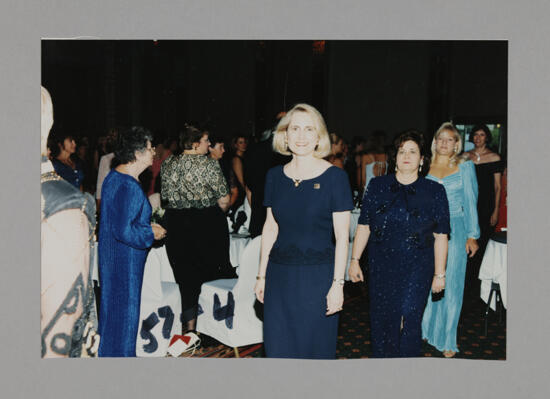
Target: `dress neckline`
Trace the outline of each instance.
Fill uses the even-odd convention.
[[[302,182],[303,182],[316,179],[319,178],[325,174],[328,170],[333,168],[337,166],[332,165],[328,167],[323,171],[323,172],[318,175],[311,178],[305,179],[299,179],[301,183]],[[284,165],[281,166],[281,171],[284,177],[294,182],[295,180],[287,175],[284,170]]]
[[[441,178],[438,177],[431,174],[429,174],[427,175],[439,181],[443,180],[454,175],[456,175],[460,173],[460,169],[457,171],[445,176]]]
[[[417,179],[416,180],[412,182],[407,184],[402,184],[404,183],[399,182],[396,176],[396,174],[393,174],[393,178],[395,182],[396,183],[401,186],[405,187],[409,187],[414,185],[418,182],[419,182],[422,177],[423,176],[418,175]]]

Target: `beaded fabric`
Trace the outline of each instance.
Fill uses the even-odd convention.
[[[368,185],[363,201],[359,224],[368,225],[371,231],[368,249],[368,275],[373,352],[374,357],[406,357],[419,356],[421,349],[421,319],[429,292],[434,272],[434,233],[449,234],[449,208],[444,188],[439,184],[421,177],[411,184],[402,185],[393,174],[373,178]]]

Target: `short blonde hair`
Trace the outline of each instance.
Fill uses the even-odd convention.
[[[296,105],[290,110],[286,114],[279,122],[276,128],[273,141],[273,149],[277,152],[284,155],[291,155],[286,142],[286,134],[293,115],[297,112],[304,112],[311,116],[313,120],[319,140],[313,155],[317,158],[323,158],[330,154],[331,154],[331,143],[324,119],[317,109],[308,104],[301,103]]]
[[[458,131],[452,122],[444,122],[438,129],[435,134],[432,141],[431,148],[432,155],[432,159],[435,158],[436,152],[436,141],[442,132],[446,131],[452,133],[456,142],[456,149],[451,156],[449,160],[451,164],[459,164],[465,161],[464,157],[460,155],[462,151],[463,146],[461,137]]]

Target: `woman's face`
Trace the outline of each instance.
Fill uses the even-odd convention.
[[[76,145],[75,140],[71,137],[66,137],[63,143],[62,149],[70,154],[71,154],[75,153],[76,149]]]
[[[292,116],[287,131],[287,138],[289,150],[296,155],[309,155],[313,153],[319,141],[318,133],[312,117],[308,113],[302,112],[295,112]]]
[[[344,143],[342,139],[340,139],[336,144],[332,144],[332,150],[333,154],[338,154],[343,153],[344,149]]]
[[[409,140],[404,142],[398,150],[396,159],[398,170],[402,172],[407,172],[418,171],[420,163],[421,157],[420,150],[416,142]]]
[[[213,159],[220,160],[225,152],[224,143],[216,143],[213,147],[212,144],[209,148],[209,151]]]
[[[444,130],[439,135],[436,140],[436,150],[437,154],[447,156],[452,156],[455,151],[457,145],[457,141],[454,134],[450,131]]]
[[[155,150],[150,141],[147,141],[146,147],[147,148],[142,151],[137,151],[135,152],[136,160],[137,162],[141,162],[144,166],[146,168],[152,165],[154,156],[155,154]]]
[[[247,142],[246,138],[242,137],[239,137],[235,143],[235,147],[236,151],[243,152],[245,152],[247,149]]]
[[[201,154],[207,154],[209,149],[210,143],[208,136],[208,134],[204,134],[201,138],[199,142],[195,144],[195,148],[198,153]]]
[[[477,130],[473,135],[473,140],[474,144],[476,147],[480,147],[486,144],[487,142],[487,136],[483,130]]]

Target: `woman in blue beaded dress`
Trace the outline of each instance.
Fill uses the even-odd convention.
[[[292,155],[292,160],[284,166],[277,166],[269,170],[266,179],[264,204],[267,208],[267,217],[263,228],[260,264],[255,291],[258,300],[264,303],[264,346],[267,357],[284,358],[333,359],[336,355],[338,313],[343,307],[343,286],[348,249],[350,212],[354,207],[348,178],[345,172],[322,159],[330,153],[330,141],[323,118],[315,108],[306,104],[297,104],[278,123],[273,142],[274,149],[284,155]]]
[[[441,185],[418,175],[423,162],[423,137],[413,130],[402,134],[395,140],[397,173],[373,178],[369,184],[362,203],[361,214],[354,241],[349,271],[352,282],[363,281],[363,275],[358,261],[368,241],[368,282],[372,348],[374,357],[413,357],[421,355],[421,320],[429,292],[439,293],[445,288],[445,266],[447,251],[449,227],[449,212],[445,191]]]
[[[451,231],[447,264],[446,269],[446,291],[444,296],[441,300],[434,302],[430,297],[422,320],[422,329],[423,337],[431,345],[442,351],[445,357],[453,357],[458,352],[457,343],[457,328],[463,300],[467,255],[474,256],[479,247],[476,241],[480,233],[478,224],[477,207],[478,186],[473,162],[467,161],[459,155],[462,150],[462,140],[456,128],[451,123],[446,122],[437,130],[432,143],[432,150],[433,158],[427,178],[441,184],[445,188],[449,204]]]

